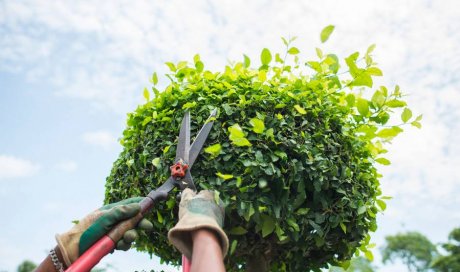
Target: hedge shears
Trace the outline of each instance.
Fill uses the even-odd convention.
[[[165,183],[155,190],[153,190],[140,202],[141,212],[135,217],[120,223],[116,226],[106,235],[99,240],[80,256],[65,272],[85,272],[89,271],[106,255],[112,252],[115,248],[116,242],[120,240],[126,231],[134,228],[137,224],[153,207],[155,203],[166,200],[169,193],[177,186],[181,191],[187,188],[197,191],[196,190],[190,171],[206,140],[212,127],[217,111],[213,109],[210,116],[197,135],[193,143],[190,145],[190,115],[189,111],[185,112],[181,125],[174,163],[170,168],[171,172],[171,176],[167,179]],[[184,256],[182,256],[183,271],[188,272],[192,263]]]

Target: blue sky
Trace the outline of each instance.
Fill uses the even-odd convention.
[[[241,60],[243,52],[256,61],[262,48],[269,47],[273,51],[282,50],[281,36],[298,36],[296,43],[304,58],[314,57],[314,47],[335,52],[344,58],[356,50],[364,50],[371,44],[376,43],[375,56],[385,75],[377,84],[392,86],[399,84],[405,93],[413,111],[424,115],[422,131],[410,128],[390,147],[391,166],[381,168],[383,193],[395,197],[388,204],[388,210],[379,217],[379,230],[372,236],[377,244],[376,257],[385,235],[408,230],[418,230],[437,242],[445,241],[449,231],[460,224],[459,172],[455,171],[460,163],[460,122],[460,56],[457,51],[460,46],[460,13],[455,1],[251,1],[96,1],[0,1],[0,214],[4,215],[0,228],[0,271],[14,271],[16,266],[26,258],[39,262],[54,244],[54,234],[69,229],[72,222],[101,205],[104,195],[104,181],[121,149],[117,141],[125,125],[126,114],[143,102],[142,91],[153,71],[163,74],[166,70],[165,61],[191,60],[196,53],[201,54],[207,68],[221,70],[228,60]],[[126,271],[158,267],[158,259],[150,260],[146,254],[117,252],[103,261],[113,265],[112,271]],[[321,45],[318,38],[321,28],[333,23],[337,28],[326,45]],[[400,264],[385,267],[380,271],[406,271]],[[159,84],[167,83],[163,76]]]

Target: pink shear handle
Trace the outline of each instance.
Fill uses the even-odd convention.
[[[94,244],[78,259],[65,271],[68,272],[88,272],[105,256],[111,252],[115,249],[115,243],[109,236],[105,236],[99,240]]]
[[[182,255],[182,271],[185,272],[190,272],[191,266],[191,261],[184,255]]]

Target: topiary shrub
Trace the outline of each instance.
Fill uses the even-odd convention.
[[[160,186],[170,175],[169,166],[173,163],[180,124],[185,111],[191,111],[193,136],[214,108],[218,108],[218,115],[203,151],[191,171],[198,189],[215,189],[226,205],[225,229],[229,236],[231,248],[226,264],[228,271],[299,271],[318,270],[331,264],[345,264],[359,250],[372,259],[372,253],[367,249],[370,231],[376,231],[376,214],[385,209],[385,198],[381,193],[376,163],[389,164],[381,155],[386,152],[384,145],[402,131],[402,125],[409,124],[419,127],[421,117],[413,118],[397,86],[392,92],[383,86],[371,91],[374,76],[383,75],[372,59],[373,45],[369,48],[362,58],[357,51],[346,58],[344,68],[336,55],[323,53],[320,49],[316,49],[318,60],[303,62],[298,57],[299,51],[290,40],[283,39],[287,54],[273,54],[267,49],[262,50],[260,68],[251,67],[249,58],[245,55],[244,61],[226,66],[224,72],[206,71],[199,55],[195,56],[192,66],[187,62],[167,63],[171,71],[167,76],[171,82],[161,93],[156,87],[158,80],[155,73],[152,78],[154,98],[150,99],[148,90],[143,90],[147,102],[128,115],[127,127],[121,140],[124,149],[114,164],[106,183],[106,202],[117,201],[132,196],[147,195],[149,191]],[[141,237],[137,249],[159,256],[164,262],[177,265],[181,255],[168,243],[167,232],[176,223],[178,202],[174,196],[159,204],[148,217],[155,224],[155,232]],[[390,116],[400,112],[403,124],[390,125]],[[333,27],[323,29],[322,40],[326,41]]]

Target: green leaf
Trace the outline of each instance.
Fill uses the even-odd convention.
[[[198,72],[202,72],[204,69],[204,63],[200,61],[199,61],[195,63],[195,67],[197,71]]]
[[[369,113],[369,105],[367,100],[362,98],[358,98],[356,106],[357,106],[358,111],[362,116],[367,117]]]
[[[237,240],[233,240],[231,244],[230,252],[230,256],[231,255],[235,252],[238,242]]]
[[[227,180],[233,178],[233,175],[229,174],[223,174],[219,172],[217,173],[216,174],[216,175],[224,180]]]
[[[212,145],[205,148],[204,151],[209,154],[211,154],[212,157],[215,157],[219,155],[221,151],[222,147],[219,143]]]
[[[376,46],[377,45],[373,44],[372,45],[368,47],[366,54],[368,55],[372,53]]]
[[[386,101],[386,105],[391,108],[396,108],[403,107],[407,105],[406,102],[394,99],[395,100],[391,100],[387,102]]]
[[[371,100],[373,104],[377,107],[382,107],[385,101],[385,97],[384,97],[383,93],[378,90],[376,91],[375,91],[373,96]]]
[[[305,215],[308,214],[308,213],[310,209],[308,208],[301,208],[297,210],[296,213],[297,214],[301,215]]]
[[[346,235],[347,231],[346,225],[342,222],[340,222],[340,226],[342,230]]]
[[[171,146],[166,146],[163,150],[163,154],[166,154],[169,150]]]
[[[384,158],[377,158],[375,161],[380,164],[385,165],[390,165],[391,163],[388,159]]]
[[[264,48],[261,53],[261,62],[263,65],[267,65],[271,62],[272,58],[272,56],[269,50],[270,49]]]
[[[262,218],[262,236],[265,237],[272,233],[275,229],[275,221],[272,217],[265,215],[263,215]]]
[[[333,31],[335,27],[336,26],[330,25],[327,26],[322,30],[320,35],[321,41],[322,43],[326,42],[329,38],[329,37]]]
[[[411,125],[420,129],[422,127],[420,122],[416,121],[412,121],[414,122],[411,122]]]
[[[402,129],[396,126],[394,126],[390,128],[386,128],[379,131],[376,135],[377,137],[384,138],[392,138],[396,136],[403,131]]]
[[[385,210],[387,206],[385,202],[383,200],[377,199],[376,201],[378,206],[379,206],[382,211],[383,211]]]
[[[238,124],[235,124],[228,128],[228,130],[230,133],[229,139],[237,146],[251,146],[251,144],[246,138],[241,128]]]
[[[288,51],[289,54],[294,55],[298,54],[301,52],[297,49],[299,48],[293,47],[291,47]]]
[[[149,92],[147,88],[144,88],[143,95],[146,100],[146,101],[150,101],[150,96]]]
[[[197,104],[195,101],[193,102],[189,102],[185,103],[182,107],[182,109],[187,109],[195,107]]]
[[[359,215],[363,214],[367,209],[366,206],[360,206],[358,209],[358,215]]]
[[[165,64],[169,67],[170,71],[175,72],[176,72],[176,68],[174,64],[170,62],[166,62]]]
[[[295,105],[294,107],[300,114],[305,115],[307,113],[304,108],[299,105]]]
[[[370,251],[365,251],[364,253],[367,259],[372,262],[374,259],[373,253]]]
[[[375,67],[371,67],[367,69],[367,71],[370,75],[377,76],[383,76],[383,75],[382,71],[379,68]]]
[[[247,233],[247,230],[244,228],[240,226],[238,226],[233,228],[229,231],[230,236],[231,235],[243,235]]]
[[[152,164],[157,168],[159,168],[160,164],[160,158],[157,157],[157,158],[152,159]]]
[[[157,219],[159,223],[163,223],[163,219],[164,220],[160,212],[157,210]]]
[[[126,163],[128,167],[131,167],[134,163],[135,162],[134,159],[131,159],[126,162]]]
[[[156,72],[154,72],[152,76],[152,82],[155,86],[158,82],[158,77]]]
[[[256,133],[260,134],[264,132],[265,126],[263,121],[257,118],[252,118],[250,121],[250,123],[253,127],[253,131]]]
[[[246,55],[244,53],[243,57],[244,55],[244,66],[245,68],[249,68],[250,66],[250,58]]]
[[[401,119],[404,123],[408,123],[407,122],[412,116],[412,111],[408,108],[404,108],[404,109],[401,115]]]

